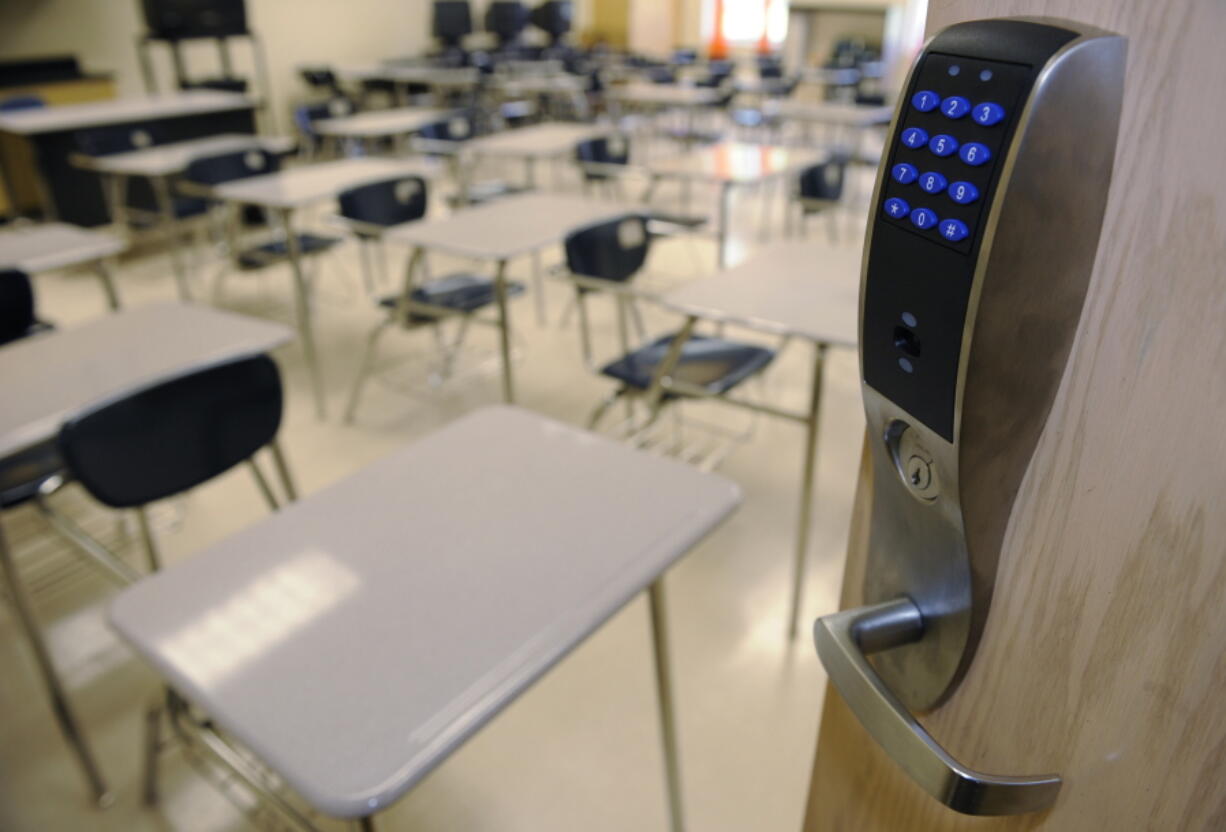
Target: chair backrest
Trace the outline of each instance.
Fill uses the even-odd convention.
[[[472,110],[456,112],[448,118],[423,126],[417,133],[425,139],[440,141],[464,141],[475,136],[477,131],[476,116]]]
[[[594,138],[576,144],[575,152],[576,160],[582,163],[609,164],[623,165],[628,164],[630,151],[629,142],[625,136],[617,135]]]
[[[41,96],[34,94],[22,94],[0,99],[0,112],[10,112],[29,109],[41,108],[46,106],[46,101]]]
[[[198,158],[191,161],[186,168],[182,176],[185,181],[201,185],[209,186],[279,171],[280,161],[278,156],[264,149],[253,148],[248,150],[231,152]]]
[[[647,218],[641,215],[630,214],[573,232],[564,242],[568,269],[574,274],[620,282],[628,281],[641,269],[648,255],[650,244],[650,235],[647,228]]]
[[[838,158],[811,166],[801,173],[799,179],[799,195],[804,199],[836,201],[842,197],[847,159]]]
[[[165,139],[162,127],[156,123],[130,125],[109,125],[79,130],[74,133],[74,141],[80,151],[91,156],[105,156],[142,149],[163,143]]]
[[[68,471],[100,502],[114,508],[130,508],[171,497],[207,481],[247,459],[275,438],[283,415],[283,388],[278,368],[270,357],[262,355],[237,360],[157,384],[73,417],[62,426],[57,444]]]
[[[36,322],[34,294],[29,276],[20,270],[12,269],[0,270],[0,345],[25,336]]]
[[[386,227],[417,220],[425,215],[428,202],[427,184],[421,177],[407,176],[389,179],[353,188],[342,192],[338,198],[341,216],[360,222]]]
[[[317,121],[348,116],[354,114],[357,108],[354,102],[345,96],[337,96],[324,101],[299,105],[294,111],[294,123],[303,134],[311,138],[318,138],[314,126]]]
[[[676,82],[677,78],[676,72],[670,68],[666,67],[658,67],[650,69],[648,75],[649,79],[652,83],[664,85],[665,84],[672,84]]]

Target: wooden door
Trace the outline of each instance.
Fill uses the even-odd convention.
[[[946,809],[922,792],[881,752],[832,688],[826,694],[805,830],[1159,830],[1226,829],[1226,48],[1226,4],[1216,0],[932,0],[928,33],[958,21],[993,16],[1044,15],[1077,19],[1129,36],[1125,99],[1113,180],[1089,296],[1065,377],[1013,510],[1001,557],[995,599],[976,659],[955,695],[920,722],[956,759],[974,769],[1004,776],[1056,772],[1066,781],[1054,809],[1040,815],[972,819]],[[862,470],[841,607],[859,606],[872,484],[865,464]]]

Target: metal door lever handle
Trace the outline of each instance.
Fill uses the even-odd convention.
[[[827,615],[815,621],[814,634],[818,655],[832,682],[867,731],[922,789],[953,810],[970,815],[1011,815],[1045,810],[1053,805],[1063,782],[1059,776],[1008,777],[983,774],[960,765],[932,738],[885,685],[867,659],[868,654],[920,640],[925,626],[918,606],[905,598]]]

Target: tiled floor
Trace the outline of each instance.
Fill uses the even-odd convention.
[[[751,442],[735,452],[720,469],[744,487],[746,503],[725,526],[682,561],[667,577],[686,808],[692,830],[792,832],[800,826],[825,679],[808,636],[789,644],[784,633],[801,458],[801,427],[763,420]],[[632,603],[378,821],[382,830],[666,830],[667,824],[646,605]],[[37,603],[117,802],[107,811],[90,808],[81,778],[51,718],[29,652],[5,606],[0,608],[0,829],[10,832],[54,830],[243,830],[254,822],[190,769],[176,750],[164,755],[164,804],[146,810],[138,793],[142,709],[156,690],[155,677],[128,654],[105,627],[102,611],[113,589],[85,569],[65,570],[63,549],[31,512],[17,509],[3,519],[39,586]],[[366,333],[379,317],[361,291],[356,250],[349,243],[322,268],[318,321],[330,410],[328,421],[316,421],[298,346],[277,353],[291,393],[282,437],[302,491],[310,493],[469,410],[499,400],[493,331],[474,330],[475,371],[435,389],[407,395],[388,384],[371,384],[354,427],[341,424],[340,415]],[[837,349],[830,352],[822,410],[814,536],[806,579],[805,622],[836,607],[851,499],[863,428],[855,353]],[[571,294],[561,283],[547,283],[548,325],[536,323],[531,296],[514,303],[520,404],[580,425],[610,386],[582,367],[573,323],[558,325]],[[169,561],[192,557],[212,542],[263,517],[263,505],[245,471],[237,470],[158,510],[160,537]],[[41,315],[65,327],[105,312],[100,291],[90,275],[67,273],[37,277]],[[289,316],[288,274],[275,268],[258,277],[236,276],[228,281],[224,306],[256,314]],[[166,255],[150,250],[124,260],[119,282],[126,305],[174,297]],[[653,252],[648,281],[686,280],[712,268],[712,244],[670,239]],[[791,344],[769,372],[764,392],[775,402],[803,409],[809,377],[806,345]],[[734,262],[760,245],[758,200],[741,197],[735,207]],[[122,543],[123,523],[69,492],[61,504]],[[386,355],[425,355],[431,347],[427,333],[386,337]],[[612,318],[606,304],[594,303],[599,344],[614,345]],[[860,247],[859,208],[841,217],[842,245]],[[645,308],[649,333],[662,332],[676,319]],[[394,645],[368,645],[373,661],[394,654]],[[825,221],[817,219],[810,232],[814,240],[827,240]],[[412,382],[411,362],[397,371],[399,386]],[[398,268],[405,252],[391,251],[389,260]],[[814,280],[823,278],[820,258],[813,263]],[[336,702],[336,708],[361,708],[362,702]],[[526,277],[528,261],[514,265]],[[433,262],[436,275],[449,264]]]

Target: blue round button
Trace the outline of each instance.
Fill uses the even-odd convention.
[[[958,141],[951,136],[946,134],[939,134],[932,137],[928,144],[930,151],[938,156],[943,157],[949,156],[958,150],[959,146]]]
[[[927,90],[923,90],[914,94],[911,100],[912,106],[917,110],[921,112],[930,112],[941,104],[941,98],[937,93]]]
[[[900,219],[907,216],[911,210],[909,204],[904,200],[900,198],[890,198],[885,201],[883,207],[886,214],[891,217],[896,219]]]
[[[915,127],[911,127],[904,130],[901,135],[901,142],[906,146],[912,149],[917,149],[922,147],[928,143],[929,137],[928,133],[921,128]]]
[[[901,184],[910,184],[915,181],[919,174],[915,166],[905,163],[900,163],[893,166],[891,173],[893,179]]]
[[[951,242],[957,242],[966,238],[969,234],[969,229],[965,223],[956,219],[947,219],[940,222],[939,227],[940,236],[944,239]]]
[[[942,174],[935,172],[926,172],[919,176],[919,187],[928,194],[935,194],[940,192],[947,186],[947,179]]]
[[[993,102],[984,102],[975,105],[973,109],[972,120],[982,126],[992,126],[1002,121],[1005,116],[1005,111],[1003,107]]]
[[[939,220],[935,212],[927,208],[920,207],[913,210],[910,214],[910,220],[913,225],[921,229],[928,229],[938,224]]]
[[[976,142],[971,142],[962,146],[959,154],[962,161],[969,165],[976,166],[982,165],[991,159],[992,155],[990,150],[986,145]]]
[[[951,200],[959,204],[967,204],[975,202],[979,197],[979,192],[975,185],[969,182],[963,181],[956,181],[948,186],[948,194]]]
[[[971,109],[971,104],[967,98],[960,96],[951,96],[941,101],[941,112],[947,117],[951,119],[959,119],[966,115]]]

